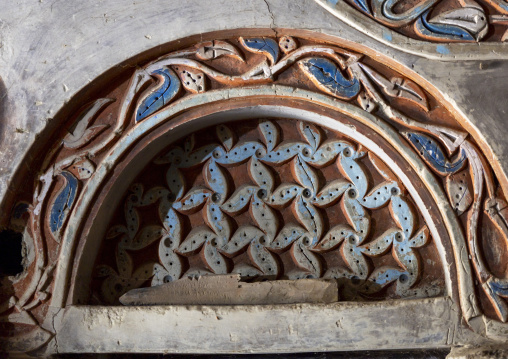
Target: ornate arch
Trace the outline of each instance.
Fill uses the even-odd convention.
[[[2,307],[5,320],[14,325],[6,339],[13,350],[28,351],[45,346],[47,352],[80,352],[92,337],[104,352],[146,350],[130,333],[125,335],[136,344],[111,344],[115,332],[137,318],[133,308],[116,306],[118,297],[129,289],[158,284],[205,271],[193,268],[192,256],[198,251],[209,274],[234,272],[271,279],[311,277],[342,278],[343,294],[352,288],[354,293],[342,298],[363,302],[357,305],[338,303],[323,308],[316,306],[265,308],[250,317],[255,326],[278,325],[267,317],[276,312],[293,324],[312,316],[323,319],[326,327],[342,312],[355,319],[363,309],[376,316],[386,309],[396,322],[405,316],[394,312],[397,306],[423,315],[444,316],[427,326],[421,335],[414,334],[415,320],[407,320],[403,347],[445,347],[502,340],[508,313],[506,275],[493,269],[504,259],[483,250],[491,245],[507,247],[505,178],[497,178],[475,138],[467,132],[466,120],[432,88],[408,70],[349,43],[328,43],[317,37],[294,37],[289,30],[275,37],[258,36],[251,30],[242,38],[214,38],[180,48],[146,62],[117,78],[105,97],[91,100],[64,123],[41,157],[39,173],[25,190],[32,192],[31,198],[19,195],[11,212],[11,228],[25,230],[25,245],[34,250],[34,258],[8,294]],[[334,337],[340,333],[347,337],[360,328],[360,321],[346,319],[350,327],[344,330],[335,319],[336,329],[317,339],[327,350],[344,349],[344,342]],[[200,317],[195,308],[175,308],[161,312],[135,307],[145,316],[178,322],[177,316]],[[295,343],[291,335],[281,335],[278,351],[315,349]],[[228,306],[219,308],[232,322],[249,311]],[[155,186],[149,176],[153,165],[164,170],[164,181]],[[210,351],[232,350],[219,333]],[[191,217],[203,208],[202,227],[190,231]],[[138,209],[153,206],[156,222],[148,223]],[[323,253],[341,254],[342,263],[334,266]],[[180,352],[192,352],[178,335],[175,344]],[[158,250],[154,253],[136,254],[150,245]],[[360,341],[360,347],[367,349],[376,342]],[[250,261],[235,257],[247,250]],[[290,316],[301,309],[305,314],[299,319]],[[290,252],[292,265],[280,258]],[[391,347],[389,331],[381,336]],[[258,348],[262,351],[272,344],[263,341]],[[163,338],[154,347],[165,351]],[[292,207],[293,221],[283,211]],[[100,326],[109,320],[111,333]],[[217,131],[216,139],[210,139],[209,131]],[[238,171],[249,171],[250,181]],[[249,207],[250,217],[240,215]],[[386,255],[386,262],[373,260]]]

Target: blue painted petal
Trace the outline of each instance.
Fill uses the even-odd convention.
[[[353,1],[359,8],[365,12],[370,15],[372,15],[371,11],[370,10],[366,1],[367,0],[353,0]]]
[[[301,62],[306,69],[308,75],[314,78],[318,83],[322,85],[322,89],[330,93],[335,96],[345,99],[351,99],[359,93],[360,89],[360,82],[355,78],[350,80],[346,79],[335,63],[325,58],[310,58],[302,60]]]
[[[435,170],[440,174],[443,175],[454,173],[462,168],[467,158],[464,150],[461,150],[460,156],[452,162],[450,162],[442,150],[437,141],[430,137],[420,133],[411,132],[407,134],[408,139],[415,148],[431,166]]]
[[[50,228],[53,233],[58,232],[61,228],[68,214],[68,209],[70,209],[74,202],[77,190],[78,180],[69,172],[66,171],[61,174],[65,179],[66,184],[59,194],[56,198],[52,206],[50,216]]]
[[[136,123],[156,112],[170,102],[177,94],[180,88],[180,82],[176,74],[168,68],[155,70],[152,74],[159,78],[160,80],[156,86],[154,91],[145,98],[140,104],[136,112]]]
[[[465,30],[459,27],[451,25],[441,24],[435,24],[428,22],[429,14],[431,10],[429,9],[418,18],[415,24],[417,31],[424,35],[431,37],[443,39],[454,40],[466,41],[471,40],[475,40],[471,34]]]
[[[249,50],[253,52],[261,52],[270,57],[272,63],[276,63],[278,61],[279,53],[279,49],[278,45],[276,41],[270,38],[250,38],[248,39],[243,39],[243,45]]]

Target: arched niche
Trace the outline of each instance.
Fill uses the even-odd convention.
[[[299,351],[453,347],[469,343],[476,345],[502,340],[507,313],[505,300],[506,282],[494,267],[503,260],[484,252],[485,243],[502,243],[506,240],[504,178],[497,179],[479,146],[485,147],[463,129],[467,124],[432,86],[387,60],[382,63],[349,43],[330,44],[316,37],[292,37],[290,31],[276,37],[259,36],[250,30],[245,37],[214,38],[177,49],[150,61],[115,81],[118,85],[106,97],[92,100],[73,115],[41,156],[39,175],[34,177],[33,198],[18,198],[11,222],[26,229],[33,240],[36,259],[26,270],[26,278],[13,285],[13,295],[3,305],[15,328],[7,340],[14,350],[24,351],[46,346],[46,352],[74,353],[83,352],[278,352]],[[318,131],[343,140],[354,154],[364,152],[379,160],[378,177],[384,173],[385,188],[397,184],[399,193],[386,193],[388,199],[370,209],[389,206],[403,192],[418,221],[404,240],[412,241],[418,228],[426,228],[437,258],[422,258],[418,273],[410,273],[408,263],[399,260],[399,274],[381,286],[403,287],[409,273],[413,295],[398,295],[395,299],[381,296],[367,302],[361,292],[357,300],[324,305],[299,305],[255,307],[125,307],[107,304],[93,291],[94,271],[106,241],[119,241],[108,234],[115,215],[122,212],[127,192],[138,176],[165,148],[196,132],[219,125],[226,127],[263,118],[284,133],[281,121],[309,124]],[[418,289],[420,271],[425,274],[426,260],[437,260],[443,287],[435,293]],[[361,183],[342,165],[343,177],[325,177],[323,183],[345,178],[365,200],[377,183],[367,180]],[[345,256],[348,278],[364,283],[375,280],[376,266],[358,273]],[[377,239],[365,237],[356,244],[345,240],[333,245],[337,250],[348,243],[364,250]],[[188,344],[188,337],[202,338],[213,335],[202,349]],[[313,253],[326,235],[324,229],[322,234],[303,246]],[[392,210],[391,216],[403,234],[406,229],[403,217]],[[310,147],[319,152],[321,143],[299,131]],[[254,342],[243,328],[245,321],[260,335]],[[155,272],[135,286],[156,285]],[[333,162],[341,162],[347,156],[342,148],[334,153]],[[270,149],[265,137],[264,145],[261,136],[258,142],[267,154],[278,147]],[[374,329],[377,335],[361,335],[365,325]],[[354,220],[349,220],[349,228],[362,238]],[[395,236],[387,249],[398,251]],[[326,276],[328,268],[325,264],[316,276]],[[174,247],[171,254],[179,258],[182,250]],[[207,323],[197,329],[192,322],[196,320]],[[303,152],[286,159],[307,158]],[[219,145],[226,152],[228,136]],[[365,252],[359,253],[358,261],[370,256]],[[270,329],[281,334],[270,339]],[[302,190],[308,188],[295,176]],[[284,329],[298,327],[298,334]],[[347,198],[349,192],[343,192],[337,198]],[[220,271],[208,265],[212,274]],[[115,255],[114,244],[108,253]],[[174,196],[172,203],[184,197]],[[149,340],[139,332],[149,333]]]

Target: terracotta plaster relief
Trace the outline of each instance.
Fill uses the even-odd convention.
[[[508,3],[504,0],[484,0],[478,1],[466,0],[342,0],[363,14],[392,29],[410,38],[436,42],[474,42],[485,41],[504,42],[508,37],[508,31],[506,27],[508,23]],[[337,4],[338,0],[326,0],[327,6],[333,6]]]
[[[65,305],[114,303],[128,289],[155,285],[187,275],[231,273],[267,279],[332,277],[341,280],[341,297],[357,300],[373,300],[441,295],[456,297],[466,321],[483,315],[490,322],[506,322],[508,316],[506,267],[508,231],[505,194],[487,161],[454,112],[395,65],[389,67],[352,49],[315,40],[287,36],[259,38],[247,32],[245,37],[207,40],[172,51],[126,72],[123,77],[112,80],[110,89],[74,113],[33,164],[33,183],[19,184],[17,203],[11,210],[11,227],[25,230],[25,239],[35,256],[21,277],[8,279],[1,295],[2,332],[9,347],[21,351],[39,348],[54,335],[53,314]],[[264,106],[292,108],[332,119],[325,124],[317,120],[287,116],[250,116],[250,121],[240,117],[204,124],[184,116],[202,117],[209,111],[225,111],[247,105],[254,111]],[[159,136],[169,135],[168,142],[152,151]],[[195,127],[171,138],[187,124]],[[132,160],[137,153],[150,150],[149,155]],[[122,169],[136,164],[136,175]]]
[[[99,297],[113,305],[123,293],[150,280],[151,285],[155,286],[184,277],[212,274],[238,273],[245,278],[270,279],[334,278],[349,286],[343,296],[350,300],[367,298],[395,282],[395,289],[377,297],[418,297],[442,294],[444,282],[436,269],[424,271],[418,250],[430,241],[429,231],[396,176],[371,152],[365,150],[354,140],[340,136],[308,123],[288,120],[256,120],[232,126],[223,124],[197,132],[160,154],[153,164],[143,170],[141,183],[134,183],[119,210],[122,220],[110,228],[99,252],[101,259],[96,275],[103,278]],[[426,258],[441,266],[436,254],[426,250]],[[162,171],[165,182],[154,186],[155,174]],[[133,258],[152,258],[134,267]],[[101,263],[115,257],[117,262],[111,266]],[[427,278],[422,285],[414,286],[421,277]],[[158,221],[153,220],[153,212],[158,213]],[[374,264],[369,258],[382,258]]]

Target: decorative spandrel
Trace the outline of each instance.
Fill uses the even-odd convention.
[[[114,304],[122,294],[131,289],[146,285],[157,285],[186,276],[213,274],[237,273],[246,278],[272,280],[278,279],[333,278],[339,280],[346,299],[384,298],[433,296],[444,293],[444,281],[440,261],[427,228],[406,190],[384,163],[354,140],[310,123],[293,120],[254,120],[241,124],[224,124],[195,133],[169,148],[149,165],[134,183],[104,241],[111,244],[103,249],[96,269],[99,297]],[[426,264],[419,253],[425,246]],[[115,263],[102,264],[115,257]]]

